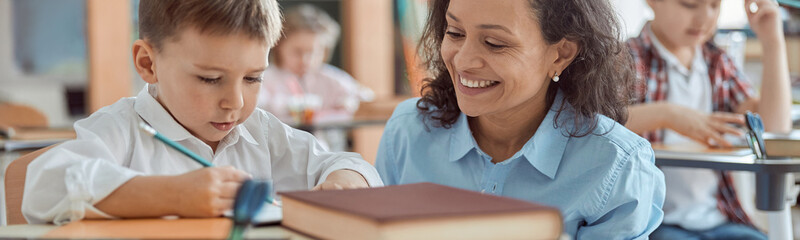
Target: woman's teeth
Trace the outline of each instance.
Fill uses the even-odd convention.
[[[492,86],[498,83],[497,81],[474,80],[469,80],[462,77],[460,80],[461,84],[468,87],[473,88],[480,88]]]

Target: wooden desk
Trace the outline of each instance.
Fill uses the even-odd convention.
[[[94,239],[98,238],[139,239],[225,239],[231,226],[230,218],[212,218],[210,219],[142,219],[120,220],[85,220],[68,224],[60,227],[48,224],[37,224],[15,225],[0,227],[0,238],[67,238]],[[248,229],[245,233],[245,238],[252,239],[312,239],[305,236],[276,225]]]
[[[766,212],[769,216],[769,239],[793,239],[790,208],[786,196],[787,179],[790,173],[800,172],[800,159],[783,158],[762,160],[757,158],[752,154],[732,160],[712,155],[697,154],[697,158],[689,159],[670,157],[664,157],[663,153],[669,146],[654,144],[656,165],[663,166],[702,168],[730,171],[748,171],[756,173],[756,208]],[[717,151],[710,148],[709,152]]]

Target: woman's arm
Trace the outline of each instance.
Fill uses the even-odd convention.
[[[665,182],[663,173],[655,166],[653,150],[646,141],[641,140],[640,144],[627,154],[619,157],[614,164],[619,164],[618,168],[608,172],[606,178],[602,180],[603,186],[598,194],[591,195],[597,197],[593,202],[600,204],[591,208],[594,212],[585,217],[586,224],[578,228],[575,239],[646,239],[661,223],[664,215],[662,208],[665,197]]]

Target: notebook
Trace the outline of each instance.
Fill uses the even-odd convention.
[[[12,151],[26,149],[37,149],[46,147],[66,141],[71,139],[53,139],[31,140],[10,140],[0,139],[0,150],[8,151]]]
[[[752,163],[756,158],[751,149],[745,147],[723,148],[714,148],[699,144],[687,144],[672,144],[668,145],[662,144],[652,144],[656,160],[657,159],[667,159],[690,160],[708,160],[741,163]]]
[[[279,224],[281,221],[283,216],[281,208],[277,206],[267,203],[266,202],[257,215],[253,218],[253,224],[257,226],[266,225]]]
[[[784,134],[764,133],[765,148],[768,156],[773,157],[800,157],[800,130],[794,130],[788,134]]]
[[[252,221],[253,225],[259,226],[279,224],[282,219],[282,209],[276,206],[265,202],[259,211],[254,217]],[[224,216],[229,218],[233,217],[233,210],[224,212]]]
[[[55,144],[70,140],[75,138],[76,134],[74,130],[67,128],[60,129],[42,128],[13,128],[2,125],[0,125],[0,150],[8,151],[12,151],[24,149],[30,149],[43,148]]]

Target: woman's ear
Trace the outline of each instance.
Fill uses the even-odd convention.
[[[553,63],[556,70],[559,75],[563,72],[576,57],[580,49],[577,43],[573,41],[570,41],[566,39],[562,39],[562,40],[555,44],[556,57]]]
[[[144,81],[151,84],[154,84],[158,82],[157,78],[155,74],[155,54],[154,50],[149,43],[141,39],[139,39],[134,42],[132,50],[133,52],[133,62],[137,72]]]

